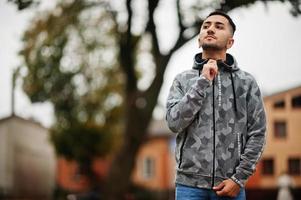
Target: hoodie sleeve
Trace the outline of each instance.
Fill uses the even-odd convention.
[[[201,75],[193,78],[189,81],[195,82],[189,89],[186,93],[183,90],[181,83],[181,79],[184,75],[179,74],[174,80],[169,93],[166,106],[167,108],[166,118],[168,126],[169,126],[170,130],[176,133],[182,132],[194,119],[196,115],[200,109],[203,103],[203,101],[206,96],[205,89],[211,85],[211,82]]]
[[[260,158],[262,154],[265,145],[266,123],[266,117],[263,102],[261,95],[260,90],[255,80],[253,80],[251,86],[247,95],[247,132],[246,143],[244,149],[240,158],[240,164],[236,169],[236,173],[230,178],[243,188],[248,178],[254,173],[256,165]]]

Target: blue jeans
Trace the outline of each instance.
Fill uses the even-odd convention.
[[[215,191],[208,189],[204,189],[193,187],[183,185],[179,184],[176,184],[176,200],[246,200],[245,194],[245,190],[242,188],[239,193],[235,198],[227,197],[221,197],[216,195]]]

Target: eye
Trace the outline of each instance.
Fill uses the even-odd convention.
[[[221,25],[217,25],[216,28],[218,29],[222,29],[225,28]]]

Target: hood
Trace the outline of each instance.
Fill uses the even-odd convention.
[[[217,60],[217,63],[219,70],[223,70],[226,72],[228,72],[231,80],[233,96],[234,96],[234,108],[236,114],[237,112],[236,92],[235,90],[235,79],[233,75],[233,72],[237,71],[240,69],[237,67],[237,63],[235,59],[232,55],[227,53],[226,56],[226,61],[224,62],[221,60]],[[200,74],[204,64],[208,63],[208,59],[202,59],[202,53],[199,53],[195,55],[194,60],[193,69],[199,70],[199,76]],[[220,83],[219,83],[218,84],[219,90],[218,94],[219,94],[218,100],[219,98],[219,103],[220,105],[221,98],[220,93],[221,95],[220,89],[221,91]],[[218,76],[218,81],[220,82],[221,81],[219,75]],[[213,82],[213,84],[215,80],[214,78]]]
[[[237,63],[235,59],[232,55],[227,53],[226,56],[226,61],[224,62],[221,60],[217,60],[218,67],[220,70],[224,70],[228,72],[234,72],[239,70],[238,66],[237,68]],[[208,59],[202,59],[202,53],[197,53],[194,58],[193,69],[202,70],[204,63],[205,65],[208,61]]]

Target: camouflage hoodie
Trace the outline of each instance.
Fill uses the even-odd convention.
[[[199,73],[207,60],[201,59],[201,54],[196,54],[194,61],[193,69],[185,71],[177,75],[172,85],[167,101],[167,111],[166,118],[169,128],[176,133],[176,160],[177,166],[176,183],[203,188],[211,188],[217,185],[224,180],[230,178],[243,188],[249,176],[253,174],[255,167],[262,153],[265,142],[266,120],[261,94],[258,85],[254,79],[250,74],[239,69],[233,56],[227,54],[226,63],[218,61],[219,74],[211,83]]]

